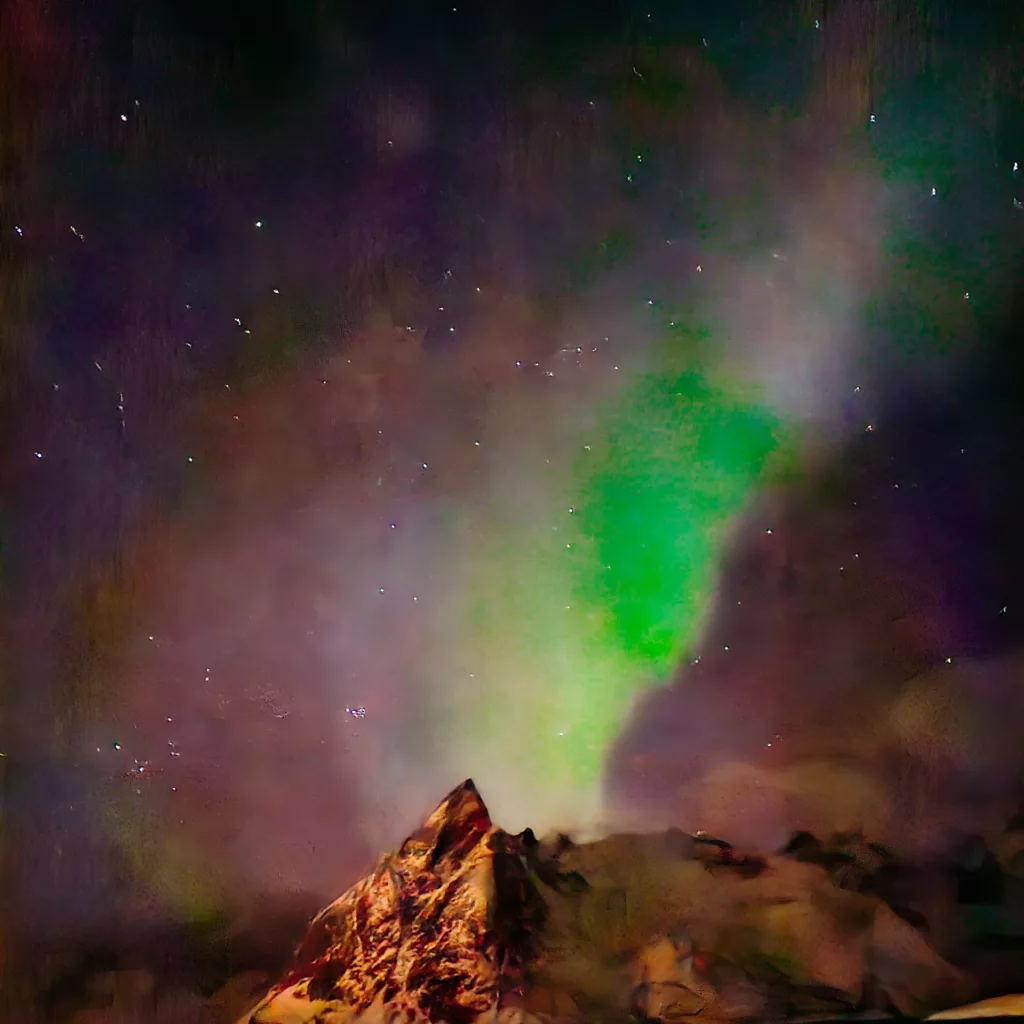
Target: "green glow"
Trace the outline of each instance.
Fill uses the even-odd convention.
[[[141,886],[157,901],[161,909],[188,921],[200,921],[214,918],[228,888],[228,879],[181,836],[170,835],[167,823],[141,800],[125,800],[116,796],[101,807],[100,812],[108,833],[117,838],[119,848],[134,875],[134,884]]]
[[[775,445],[774,420],[769,414],[710,386],[698,371],[645,373],[613,411],[606,426],[606,447],[593,466],[580,465],[580,530],[589,542],[590,555],[577,573],[577,592],[585,603],[605,610],[600,642],[640,667],[664,676],[677,663],[704,608],[712,582],[721,529],[741,507]]]
[[[713,339],[703,332],[669,337],[661,351],[571,440],[565,461],[550,460],[550,485],[543,501],[514,494],[515,468],[509,469],[508,500],[493,500],[475,521],[463,523],[463,577],[457,589],[465,598],[463,631],[453,675],[466,681],[454,689],[462,723],[470,722],[481,737],[475,763],[519,764],[533,790],[573,792],[596,786],[609,748],[637,691],[667,678],[696,636],[712,593],[723,534],[787,443],[775,415],[728,382],[712,381],[687,359]],[[466,718],[467,702],[478,711]]]

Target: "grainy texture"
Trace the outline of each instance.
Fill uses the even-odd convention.
[[[887,854],[844,836],[821,843],[799,836],[786,856],[759,857],[737,854],[727,843],[677,833],[615,835],[580,845],[563,836],[538,842],[530,830],[514,836],[494,827],[477,790],[469,780],[453,791],[397,851],[382,858],[375,870],[314,918],[288,972],[243,1022],[258,1024],[479,1024],[581,1019],[627,1020],[631,1013],[665,1021],[701,1014],[703,1019],[743,1020],[814,1011],[837,1013],[876,1007],[913,1015],[964,1001],[969,980],[943,960],[914,925],[900,917],[866,884],[885,867]]]
[[[287,1020],[331,1020],[361,1014],[378,1004],[404,1020],[466,1024],[499,1006],[503,976],[516,977],[528,944],[532,887],[524,864],[520,839],[494,828],[482,799],[470,780],[455,789],[397,851],[382,858],[375,870],[315,917],[288,973],[246,1019],[261,1024]],[[308,1017],[298,1018],[302,1004],[308,1004]]]

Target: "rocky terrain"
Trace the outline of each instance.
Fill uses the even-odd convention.
[[[1004,859],[1015,863],[1011,829],[998,852],[970,843],[938,874],[899,863],[887,850],[846,834],[825,841],[800,833],[776,856],[745,854],[720,840],[673,830],[652,834],[619,834],[581,844],[562,834],[538,839],[529,829],[515,836],[496,827],[471,780],[452,791],[415,832],[337,900],[311,917],[301,906],[260,908],[251,920],[212,935],[149,942],[156,955],[109,953],[53,975],[36,1010],[17,1019],[91,1024],[331,1024],[378,1020],[404,1024],[450,1024],[652,1020],[776,1021],[876,1013],[920,1017],[1009,990],[1024,955],[1007,945],[1001,978],[963,954],[966,931],[1006,931]],[[971,912],[955,914],[958,898]]]

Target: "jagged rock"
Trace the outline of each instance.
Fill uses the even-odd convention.
[[[621,988],[629,985],[616,964],[649,946],[651,939],[684,928],[700,951],[728,968],[730,996],[706,977],[718,994],[708,999],[701,1015],[735,1018],[762,1009],[768,1001],[805,1002],[808,994],[833,1009],[851,1010],[874,999],[900,1010],[935,1008],[963,997],[963,977],[934,952],[920,933],[895,915],[877,896],[840,889],[831,881],[824,867],[783,857],[760,860],[751,870],[750,859],[722,855],[706,860],[698,843],[692,860],[677,855],[658,837],[616,837],[567,849],[559,857],[560,866],[578,871],[589,884],[581,893],[551,892],[543,883],[540,889],[549,909],[534,975],[539,981],[568,990],[584,1008],[604,1004],[622,1008]],[[678,984],[670,976],[685,965],[665,966],[666,978],[659,985]],[[655,994],[672,1004],[667,988]]]
[[[817,864],[825,868],[831,881],[840,888],[855,891],[875,891],[881,878],[901,866],[890,851],[878,844],[869,842],[857,833],[836,833],[824,842],[807,832],[797,832],[783,850],[782,855],[798,861]]]
[[[516,837],[495,827],[471,781],[453,791],[398,851],[383,858],[374,871],[314,918],[287,974],[243,1020],[247,1024],[535,1024],[596,1016],[623,1019],[630,1014],[677,1023],[695,1015],[718,1020],[763,1020],[796,1007],[837,1012],[875,1006],[914,1014],[964,1000],[963,977],[932,950],[923,936],[872,893],[851,891],[834,883],[818,849],[813,856],[741,857],[726,843],[670,832],[653,835],[622,834],[579,845],[563,835],[539,842],[529,830]],[[884,853],[850,840],[834,852],[866,878],[884,862]]]
[[[759,985],[742,970],[725,960],[696,950],[689,936],[661,936],[646,946],[632,963],[633,1005],[634,1013],[646,1019],[678,1022],[695,1017],[720,1021],[763,1020],[769,1017],[770,995],[765,986]]]
[[[375,870],[314,919],[288,973],[244,1020],[256,1024],[350,1020],[363,1015],[400,1020],[465,1024],[497,1011],[504,987],[514,987],[542,907],[532,896],[520,839],[494,827],[482,799],[470,780],[455,789],[396,853],[384,857]]]
[[[635,1009],[643,1018],[655,1020],[676,1020],[702,1013],[715,1001],[717,994],[714,988],[696,972],[690,940],[662,936],[643,948],[634,961],[631,980],[633,984],[632,1002]]]
[[[795,833],[780,855],[799,862],[819,865],[825,869],[831,882],[839,888],[877,896],[902,918],[919,930],[931,931],[930,921],[921,908],[928,903],[929,888],[928,879],[923,872],[900,860],[888,849],[878,844],[866,841],[859,833],[836,833],[824,842],[806,831]]]

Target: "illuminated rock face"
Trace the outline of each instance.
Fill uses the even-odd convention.
[[[966,979],[941,959],[919,931],[876,897],[844,888],[821,865],[787,857],[736,856],[728,844],[671,830],[660,834],[620,834],[582,845],[558,836],[539,842],[529,830],[516,837],[495,827],[472,781],[456,788],[397,851],[382,858],[375,870],[314,918],[288,972],[239,1024],[534,1024],[586,1019],[591,1013],[624,1020],[632,1011],[667,1022],[700,1013],[703,1019],[738,1021],[825,1007],[832,1013],[878,1005],[911,1015],[964,1000]]]
[[[252,1024],[331,1024],[366,1014],[381,1019],[469,1024],[480,1015],[496,1011],[505,986],[515,986],[534,925],[539,925],[542,905],[537,901],[525,870],[520,840],[494,827],[482,799],[470,780],[455,789],[399,848],[313,920],[290,971],[243,1020]]]

